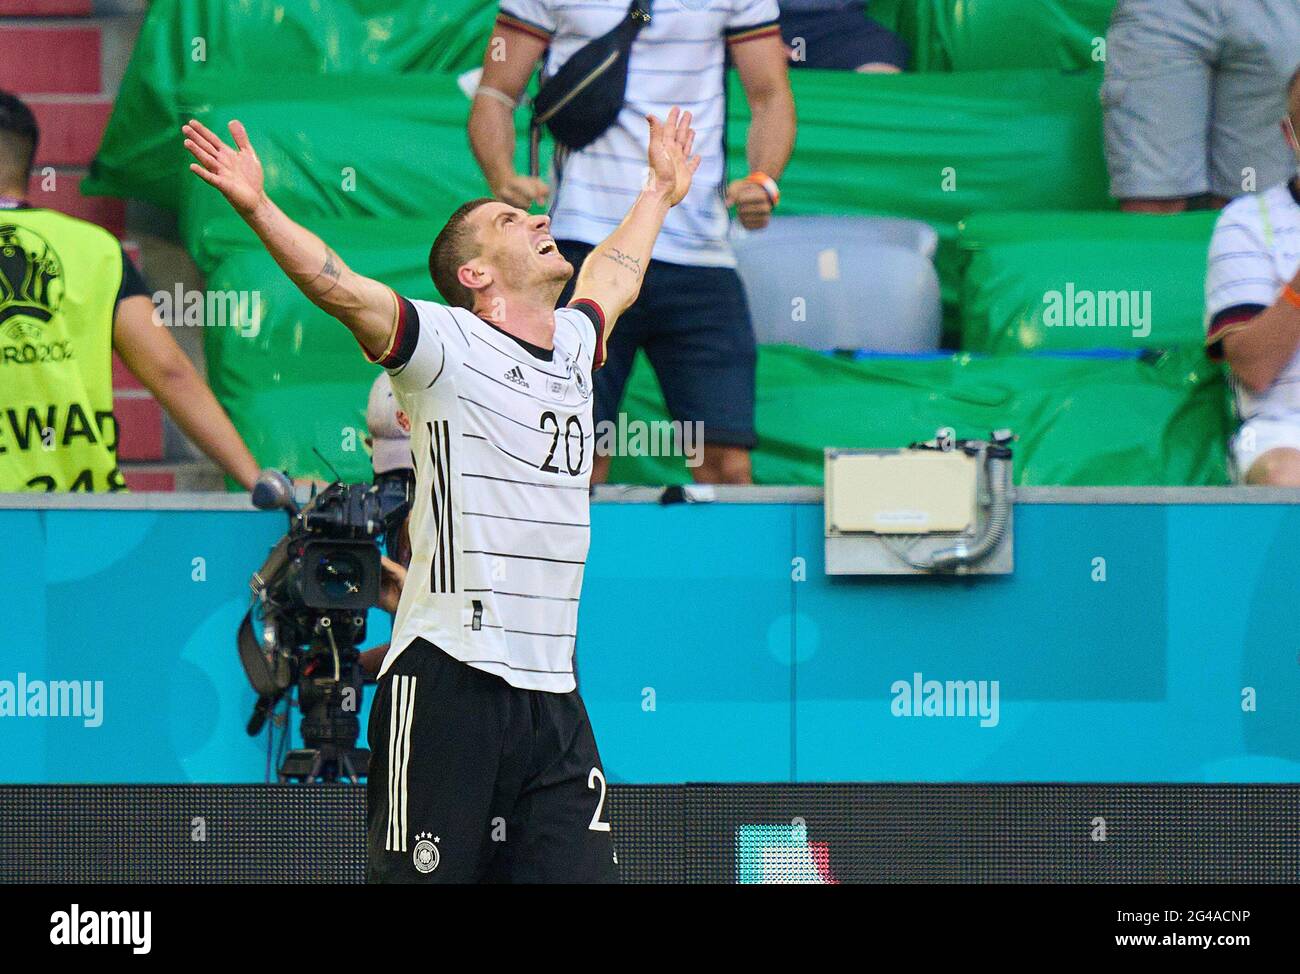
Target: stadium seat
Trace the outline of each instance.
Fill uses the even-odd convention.
[[[451,74],[365,78],[338,76],[304,79],[287,90],[282,80],[241,77],[231,83],[241,94],[219,100],[205,96],[203,84],[181,90],[182,103],[215,131],[224,132],[229,119],[239,118],[246,126],[266,170],[266,190],[289,215],[315,229],[324,219],[371,218],[423,221],[446,217],[464,200],[487,194],[488,186],[468,148],[465,132],[469,104]],[[180,231],[185,244],[201,269],[213,267],[233,247],[258,245],[219,193],[191,175],[180,160],[166,177],[180,201]],[[424,260],[436,229],[421,244]],[[385,226],[375,230],[381,243],[388,236]],[[367,232],[358,228],[352,239],[365,239]]]
[[[100,95],[88,96],[47,96],[47,100],[31,100],[30,106],[42,131],[36,163],[38,167],[49,165],[85,168],[92,161],[105,129],[112,107],[110,99]]]
[[[844,234],[855,240],[900,248],[933,259],[938,245],[938,237],[932,226],[920,221],[900,218],[829,215],[813,215],[799,216],[779,215],[774,217],[771,226],[754,236],[778,236],[784,240],[798,241],[837,240]],[[749,235],[737,223],[732,223],[733,243]]]
[[[19,17],[89,16],[93,11],[93,0],[0,0],[0,16]]]
[[[128,489],[134,492],[171,492],[177,490],[177,478],[174,471],[165,469],[147,469],[142,465],[130,469],[124,470],[123,475]]]
[[[937,242],[936,232],[923,222],[864,217],[792,216],[774,218],[767,229],[752,233],[733,226],[733,241],[758,340],[765,343],[788,343],[815,349],[858,349],[899,353],[931,351],[938,348],[942,317],[938,280],[932,261]]]
[[[113,352],[112,359],[112,379],[114,391],[125,390],[138,390],[144,388],[137,377],[130,372],[117,354]]]
[[[115,390],[113,407],[120,432],[118,455],[121,461],[161,461],[164,457],[164,424],[161,406],[144,390]]]
[[[20,95],[43,94],[98,94],[101,90],[101,31],[94,26],[52,24],[36,26],[6,26],[0,33],[0,88]]]

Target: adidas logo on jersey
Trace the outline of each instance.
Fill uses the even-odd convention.
[[[509,381],[528,389],[529,385],[522,372],[519,366],[516,366],[505,374],[505,378]]]

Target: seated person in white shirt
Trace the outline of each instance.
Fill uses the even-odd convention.
[[[1231,441],[1230,453],[1236,479],[1245,484],[1300,487],[1300,203],[1300,177],[1295,177],[1264,192],[1239,197],[1222,210],[1211,241],[1206,285],[1208,354],[1229,364],[1241,427]],[[1282,121],[1290,143],[1300,159],[1295,130],[1300,127],[1300,73],[1293,74],[1288,89],[1288,118]]]

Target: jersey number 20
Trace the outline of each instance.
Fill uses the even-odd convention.
[[[581,473],[585,457],[585,440],[580,421],[577,416],[570,415],[563,425],[564,453],[564,461],[568,475],[577,476]],[[540,469],[546,472],[555,473],[567,472],[556,465],[556,455],[561,435],[561,424],[554,412],[548,411],[542,414],[540,420],[540,428],[552,434],[552,441],[547,456]],[[577,456],[575,464],[570,442],[576,437],[577,443]]]

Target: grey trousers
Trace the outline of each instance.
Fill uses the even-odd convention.
[[[1112,194],[1120,199],[1189,197],[1209,193],[1228,198],[1276,184],[1295,174],[1297,163],[1279,128],[1286,111],[1286,83],[1300,63],[1300,0],[1119,0],[1108,31],[1103,97],[1106,149]]]

